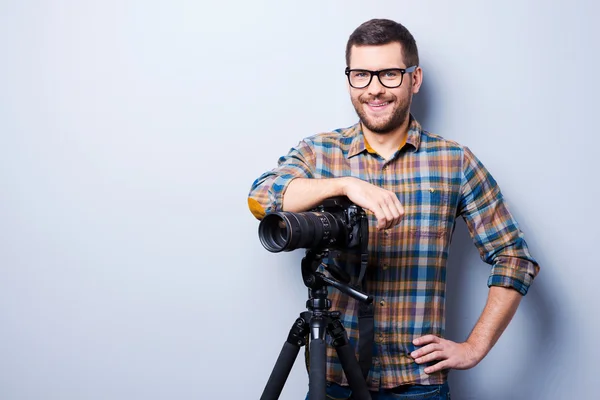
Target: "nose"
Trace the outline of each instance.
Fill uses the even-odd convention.
[[[378,76],[374,75],[368,87],[368,91],[369,95],[375,96],[381,94],[385,91],[385,88],[381,83]]]

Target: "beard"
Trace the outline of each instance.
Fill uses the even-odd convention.
[[[408,116],[412,98],[412,93],[409,93],[409,97],[401,103],[396,96],[392,95],[387,99],[382,96],[370,97],[366,96],[364,99],[361,95],[357,99],[352,98],[352,103],[361,122],[364,126],[372,132],[379,134],[386,134],[392,132],[403,124],[406,120]],[[389,101],[393,103],[394,107],[390,114],[386,116],[373,117],[369,117],[364,109],[364,105],[373,100]]]

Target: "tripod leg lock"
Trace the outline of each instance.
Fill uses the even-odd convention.
[[[306,339],[308,331],[308,322],[300,316],[294,323],[294,324],[290,330],[287,340],[287,342],[295,346],[300,347],[306,345]]]
[[[331,337],[332,341],[332,345],[335,347],[342,346],[348,344],[348,340],[346,331],[339,319],[332,319],[328,326],[328,332]]]

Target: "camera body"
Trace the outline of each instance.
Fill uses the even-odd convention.
[[[310,211],[297,213],[283,211],[266,214],[259,226],[259,238],[264,247],[271,252],[290,251],[300,248],[305,248],[318,251],[326,249],[333,250],[344,250],[365,248],[368,240],[368,220],[364,210],[350,201],[346,196],[327,198],[319,205]]]
[[[363,238],[361,238],[361,232],[362,224],[367,222],[366,214],[363,209],[350,201],[345,197],[333,197],[323,201],[323,203],[313,210],[314,213],[329,214],[333,216],[334,220],[338,222],[339,230],[337,236],[329,238],[329,244],[323,247],[330,249],[343,250],[356,248],[360,247],[361,242]]]

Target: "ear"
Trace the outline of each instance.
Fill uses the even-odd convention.
[[[422,69],[419,65],[411,75],[412,81],[412,93],[415,94],[419,92],[422,83],[423,77],[423,73]]]

